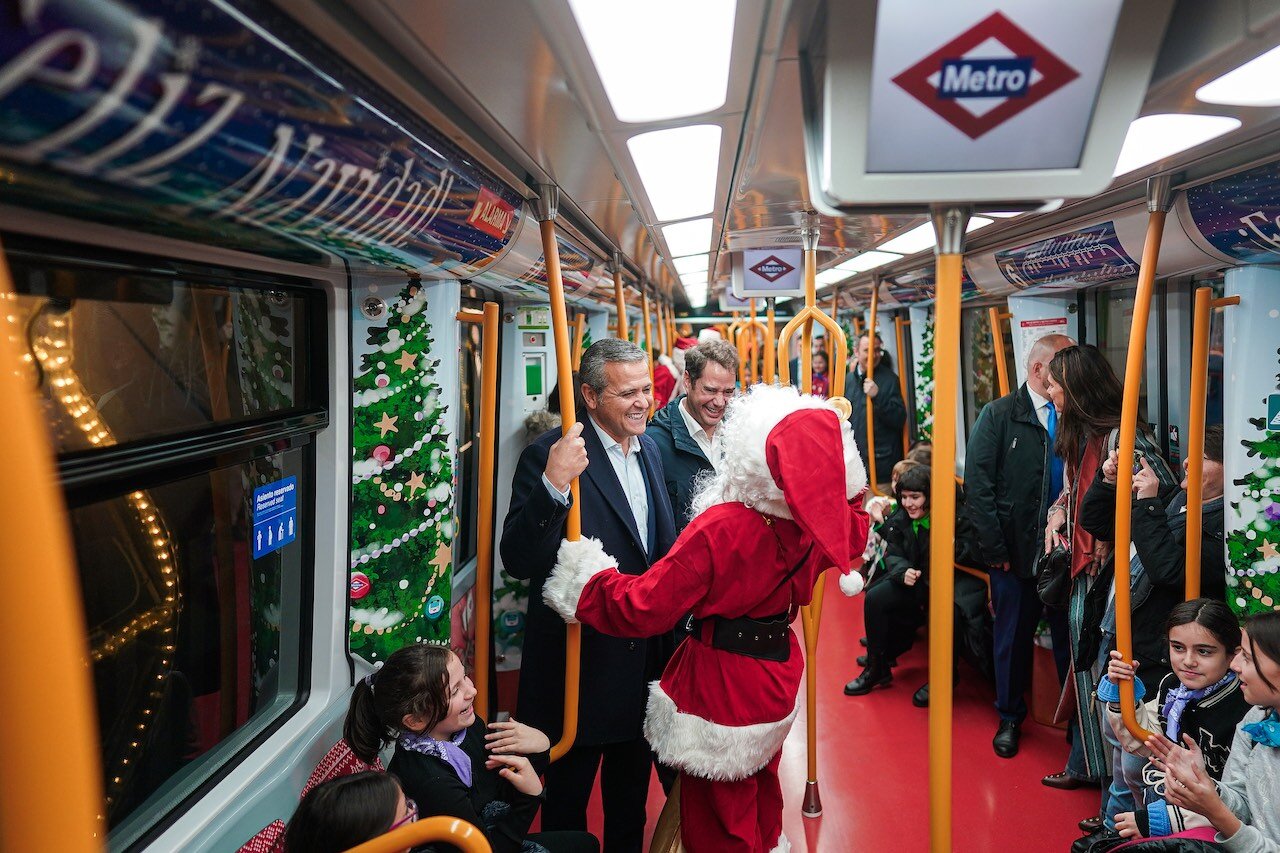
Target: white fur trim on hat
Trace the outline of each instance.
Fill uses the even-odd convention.
[[[839,584],[841,592],[848,597],[852,597],[858,595],[864,589],[864,580],[860,572],[851,570],[840,575]]]
[[[715,723],[698,716],[681,712],[661,687],[660,681],[653,681],[650,686],[644,729],[645,737],[663,763],[695,776],[713,781],[736,781],[748,778],[763,768],[782,747],[799,709],[798,702],[789,715],[779,721],[741,726],[732,726]]]
[[[781,833],[779,837],[776,846],[769,853],[790,853],[792,847],[785,833]]]
[[[618,561],[604,551],[602,544],[598,539],[586,538],[575,541],[563,540],[557,555],[557,562],[543,588],[543,601],[570,623],[577,623],[576,612],[583,588],[593,575],[608,569],[616,568]]]

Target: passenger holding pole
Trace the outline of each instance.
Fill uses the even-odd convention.
[[[569,508],[569,482],[580,473],[582,534],[601,541],[618,559],[619,571],[637,576],[667,552],[675,538],[672,513],[665,486],[661,458],[652,440],[644,434],[653,392],[646,353],[637,345],[609,337],[593,344],[582,356],[580,389],[585,409],[576,425],[562,438],[558,429],[544,434],[525,449],[517,464],[510,507],[503,528],[500,552],[509,575],[532,581],[517,707],[521,720],[547,733],[561,731],[564,685],[565,623],[542,602],[542,588],[555,563]],[[583,629],[578,733],[574,746],[548,770],[542,828],[549,830],[585,830],[587,806],[598,770],[601,774],[604,811],[604,849],[637,853],[642,849],[651,754],[641,732],[648,682],[657,677],[665,663],[663,639],[644,634],[615,637]]]
[[[875,484],[880,491],[888,492],[888,476],[896,463],[902,459],[901,431],[906,419],[906,408],[900,392],[898,378],[882,356],[882,341],[879,335],[863,332],[859,337],[855,363],[845,394],[852,407],[851,420],[860,453],[865,459],[868,451],[866,412],[868,398],[873,401],[874,442],[876,455],[875,466],[877,477],[885,477],[884,481]]]

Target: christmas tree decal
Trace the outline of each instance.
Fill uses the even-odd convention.
[[[934,377],[934,318],[931,312],[926,319],[921,353],[917,363],[917,379],[915,391],[916,399],[916,433],[919,441],[932,441]]]
[[[1229,519],[1226,540],[1228,564],[1229,601],[1240,617],[1275,610],[1280,600],[1280,430],[1270,429],[1266,418],[1250,418],[1249,423],[1262,434],[1260,438],[1240,442],[1246,448],[1248,459],[1257,463],[1253,470],[1232,482],[1243,489],[1241,499],[1231,503],[1235,518]],[[1280,393],[1280,375],[1277,375],[1277,393]]]
[[[351,536],[351,651],[371,661],[381,661],[398,648],[417,641],[444,643],[448,641],[451,554],[454,526],[452,507],[452,467],[442,417],[445,411],[434,376],[440,360],[430,358],[431,329],[425,319],[426,295],[419,282],[411,279],[385,307],[386,325],[369,327],[366,345],[374,349],[363,356],[353,381]],[[367,311],[371,300],[361,297]]]

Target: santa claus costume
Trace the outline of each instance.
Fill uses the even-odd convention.
[[[670,630],[680,618],[692,612],[694,634],[679,646],[660,680],[651,684],[644,731],[661,761],[680,770],[681,840],[688,853],[761,853],[791,849],[782,829],[783,800],[777,775],[781,748],[796,715],[804,663],[799,642],[790,626],[801,605],[809,604],[815,583],[823,569],[839,567],[841,589],[852,596],[861,590],[861,576],[848,568],[865,545],[869,522],[861,502],[867,478],[849,426],[827,402],[784,388],[759,385],[732,402],[722,424],[716,473],[694,499],[695,516],[667,555],[639,576],[621,574],[596,540],[563,543],[553,573],[544,588],[544,600],[566,618],[617,636],[652,636]]]

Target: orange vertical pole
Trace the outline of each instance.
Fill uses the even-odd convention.
[[[934,466],[932,470],[931,501],[929,610],[930,628],[929,659],[930,702],[928,727],[929,733],[930,853],[949,853],[952,849],[952,687],[954,580],[954,543],[956,500],[954,469],[956,446],[958,359],[948,358],[935,362],[934,424]],[[935,344],[936,352],[959,353],[961,320],[961,288],[964,232],[971,213],[968,208],[953,207],[932,211],[937,240],[936,257]]]
[[[1131,623],[1130,567],[1132,467],[1136,438],[1139,398],[1145,363],[1145,347],[1149,312],[1154,290],[1156,269],[1169,202],[1169,177],[1163,176],[1147,181],[1149,218],[1137,285],[1124,378],[1124,393],[1120,425],[1119,464],[1117,473],[1113,560],[1115,584],[1116,648],[1126,661],[1133,658]],[[1151,734],[1138,724],[1134,707],[1135,703],[1134,682],[1120,681],[1120,707],[1125,726],[1136,739],[1145,740]]]
[[[866,409],[866,438],[867,456],[866,465],[868,473],[869,488],[873,495],[880,495],[876,463],[873,398],[869,395],[865,395]],[[868,323],[869,347],[868,364],[863,366],[868,380],[874,382],[874,369],[877,361],[876,348],[877,320],[880,282],[878,278],[873,280]]]
[[[650,381],[651,387],[654,381],[654,365],[650,305],[647,285],[642,285],[642,315],[644,339],[645,343],[644,347],[647,357]],[[656,398],[651,398],[649,416],[651,419],[655,411]]]
[[[559,190],[556,186],[540,186],[538,215],[548,284],[558,375],[563,434],[571,429],[575,421],[571,414],[575,411],[573,382],[570,363],[571,352],[560,262],[553,224],[558,213]],[[561,738],[553,744],[550,753],[551,760],[556,761],[569,751],[576,739],[580,686],[581,624],[566,625],[566,648],[564,722]],[[578,477],[571,482],[571,501],[564,538],[576,542],[581,536],[581,522]]]
[[[500,328],[500,306],[493,302],[485,302],[482,329],[482,348],[479,468],[476,595],[475,684],[477,692],[475,704],[483,714],[489,714],[489,669],[491,648],[494,521],[497,386],[498,382],[498,355]]]
[[[578,371],[582,355],[585,331],[585,325],[586,317],[584,313],[579,313],[575,316],[574,325],[573,358],[573,370]]]
[[[22,589],[30,582],[29,569],[39,566],[42,603],[39,672],[35,676],[29,658],[13,650],[2,657],[0,678],[6,686],[0,693],[0,752],[7,768],[0,776],[0,850],[102,851],[106,840],[98,731],[82,598],[66,513],[48,433],[36,395],[20,371],[23,355],[9,335],[0,335],[0,406],[5,413],[4,465],[0,465],[0,541],[4,541],[5,559],[0,561],[0,574],[9,589]],[[0,303],[15,301],[12,279],[0,245]],[[37,785],[23,768],[57,767],[58,785]],[[40,732],[55,732],[55,737],[40,737]]]
[[[911,415],[914,411],[914,405],[908,402],[908,385],[906,375],[904,329],[911,322],[900,315],[894,316],[898,372],[900,391],[908,416],[904,421],[902,436],[904,459],[910,448],[911,422]]]
[[[614,254],[613,273],[616,319],[616,335],[619,339],[628,340],[628,322],[623,283],[621,254]]]
[[[1002,397],[1008,395],[1010,391],[1010,383],[1005,352],[1002,321],[1011,315],[1000,312],[999,307],[989,307],[988,312],[989,323],[993,341],[994,357],[995,359],[999,392]]]
[[[776,357],[775,350],[776,335],[775,312],[775,303],[772,297],[766,299],[766,315],[767,319],[766,330],[766,337],[764,345],[764,374],[763,381],[767,384],[773,384],[775,380]]]

